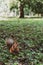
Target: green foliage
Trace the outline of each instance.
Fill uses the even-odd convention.
[[[28,5],[28,9],[29,7],[34,13],[43,14],[43,0],[37,0],[39,1],[35,0],[19,0],[20,2],[24,4],[24,6]]]
[[[17,19],[6,21],[0,21],[0,60],[5,61],[3,62],[7,63],[7,64],[8,65],[8,63],[10,63],[13,65],[17,65],[18,63],[18,58],[22,59],[26,58],[26,62],[24,62],[24,64],[27,63],[27,65],[28,65],[28,63],[31,65],[31,64],[36,65],[43,65],[43,20],[41,19],[37,20],[33,19],[19,19],[15,18]],[[9,51],[6,46],[5,39],[7,37],[13,36],[12,35],[16,38],[20,46],[20,50],[21,49],[18,56],[14,55],[10,53],[9,52]],[[16,61],[17,61],[17,62],[16,63]]]
[[[31,7],[33,12],[40,14],[43,14],[43,3],[41,2],[37,2],[33,3],[33,5]]]
[[[18,65],[18,62],[16,62],[12,65]]]
[[[14,0],[12,0],[12,2],[10,3],[10,10],[13,10],[14,8],[18,9],[18,3],[20,2],[22,6],[21,6],[24,9],[25,8],[31,9],[31,11],[33,11],[34,13],[43,14],[43,0],[16,0],[16,4]],[[27,12],[30,12],[27,10],[27,12],[25,11],[24,12],[26,12],[28,14]],[[23,13],[23,11],[21,11]],[[28,6],[28,7],[27,7]],[[21,10],[22,10],[22,9]],[[26,10],[26,9],[25,10]]]
[[[10,10],[13,10],[14,8],[18,9],[18,1],[16,2],[13,0],[11,1],[9,7],[10,5]]]
[[[19,0],[24,6],[27,5],[31,4],[30,3],[30,0]]]
[[[29,15],[29,9],[27,4],[24,8],[24,15]]]

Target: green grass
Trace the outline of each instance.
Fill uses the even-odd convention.
[[[16,18],[18,19],[14,18],[16,19],[11,19],[10,21],[10,19],[7,21],[0,21],[0,60],[4,61],[6,63],[10,63],[10,60],[13,64],[14,59],[16,59],[21,56],[21,58],[25,57],[25,54],[27,58],[28,57],[30,65],[31,65],[31,63],[35,64],[36,65],[40,65],[38,64],[43,65],[43,19],[38,19],[40,20],[36,19],[38,20],[32,19],[22,19]],[[13,36],[12,35],[16,38],[19,43],[20,44],[25,45],[23,44],[24,42],[27,46],[26,47],[28,46],[28,48],[25,48],[27,49],[20,47],[22,48],[22,52],[21,50],[20,53],[17,57],[15,54],[15,56],[9,53],[8,49],[5,47],[4,49],[5,44],[6,46],[5,42],[5,38],[9,37]],[[30,47],[30,48],[29,49],[29,47]],[[34,47],[35,47],[35,48],[34,49]]]

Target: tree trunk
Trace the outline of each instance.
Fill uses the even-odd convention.
[[[24,18],[24,6],[21,2],[20,5],[20,18]]]

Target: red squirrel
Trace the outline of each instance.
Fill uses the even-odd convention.
[[[13,38],[8,38],[7,40],[6,38],[6,43],[8,48],[11,54],[12,52],[14,54],[15,53],[19,53],[19,52],[18,42],[17,41],[12,39]]]

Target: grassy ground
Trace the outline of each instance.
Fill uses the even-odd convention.
[[[40,20],[36,19],[17,19],[19,18],[15,19],[17,18],[6,21],[0,21],[0,60],[4,61],[6,64],[7,65],[11,65],[9,64],[14,65],[16,65],[16,62],[17,63],[21,60],[18,60],[19,58],[23,60],[24,61],[20,61],[25,65],[43,65],[43,19],[38,19]],[[17,39],[17,40],[19,43],[19,47],[21,47],[21,50],[18,56],[10,54],[8,49],[6,49],[8,48],[4,46],[6,46],[5,41],[5,40],[7,37],[11,37],[12,36]],[[14,63],[15,63],[15,64],[14,64]]]

